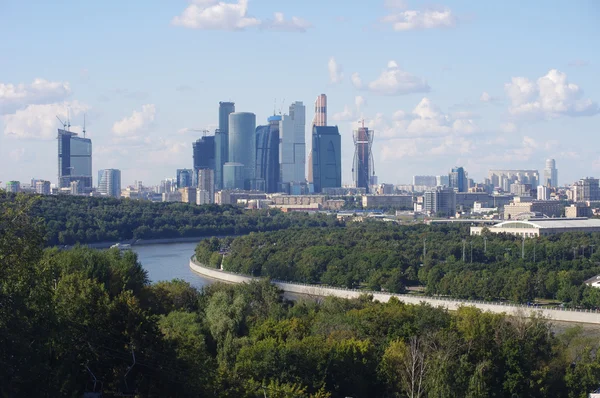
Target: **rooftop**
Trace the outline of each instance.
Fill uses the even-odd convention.
[[[510,220],[497,224],[491,228],[509,228],[513,227],[558,229],[563,228],[580,228],[591,227],[600,228],[600,219],[576,218],[532,218],[528,220]],[[510,226],[507,224],[520,224],[517,226]]]

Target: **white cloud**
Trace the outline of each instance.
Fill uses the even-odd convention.
[[[412,139],[395,139],[387,141],[382,147],[381,150],[381,159],[385,162],[389,161],[398,160],[407,157],[412,157],[416,156],[420,153],[417,147],[417,142]]]
[[[456,24],[456,18],[450,9],[446,8],[441,9],[431,9],[422,11],[416,10],[408,10],[396,12],[388,15],[382,18],[382,22],[390,24],[395,31],[403,31],[419,29],[446,28],[454,27]]]
[[[331,83],[335,84],[341,82],[343,78],[343,74],[341,65],[338,65],[334,57],[330,57],[328,64],[329,78]]]
[[[23,109],[18,110],[13,114],[5,115],[3,118],[5,135],[14,137],[19,139],[34,138],[46,140],[55,139],[57,132],[58,123],[56,116],[65,121],[69,115],[72,118],[77,116],[89,110],[89,106],[76,101],[71,102],[67,102],[48,104],[38,104],[30,105]],[[76,130],[75,125],[71,130]]]
[[[388,62],[387,68],[383,71],[377,79],[368,84],[368,90],[374,93],[382,95],[398,95],[430,91],[430,87],[425,80],[400,69],[397,63],[393,60]],[[354,74],[352,78],[354,85],[358,88],[363,86],[357,73],[356,80]]]
[[[480,101],[482,102],[489,103],[496,102],[498,99],[495,97],[484,91],[481,95],[480,97]]]
[[[346,105],[343,110],[344,111],[333,114],[332,119],[333,120],[338,122],[345,121],[350,121],[355,119],[356,117],[354,113],[350,108],[350,107]]]
[[[144,128],[154,121],[156,109],[154,104],[147,104],[142,106],[142,111],[133,111],[132,115],[114,123],[112,130],[114,134],[121,137],[130,136],[135,136],[135,133]]]
[[[30,84],[19,84],[17,85],[0,83],[0,115],[12,113],[19,109],[32,104],[36,104],[51,103],[63,100],[71,94],[71,90],[68,82],[53,82],[38,78]]]
[[[313,27],[311,23],[303,19],[298,17],[292,16],[290,20],[286,20],[283,13],[279,12],[275,12],[273,20],[266,20],[261,23],[261,28],[266,29],[280,31],[301,32],[305,32],[308,28]]]
[[[355,88],[360,89],[364,86],[362,86],[362,81],[359,74],[356,72],[352,74],[351,78],[352,84],[353,84]]]
[[[358,113],[359,112],[360,112],[362,108],[362,107],[366,105],[366,100],[362,95],[361,97],[360,95],[355,97],[355,105]]]
[[[394,113],[392,122],[389,122],[380,114],[376,115],[375,119],[370,120],[368,126],[378,131],[378,136],[384,139],[409,138],[435,138],[453,136],[461,136],[475,133],[480,130],[473,120],[473,115],[460,112],[453,114],[447,114],[443,112],[428,99],[425,96],[410,113],[405,112],[401,110]]]
[[[293,15],[290,20],[286,20],[283,13],[279,12],[275,12],[272,19],[262,20],[248,15],[248,0],[239,0],[233,3],[227,3],[223,1],[213,0],[193,0],[191,4],[183,11],[181,15],[174,17],[171,22],[174,26],[180,26],[188,28],[206,30],[227,30],[231,31],[242,30],[252,27],[257,27],[270,30],[303,32],[312,26],[309,22]]]
[[[211,30],[239,30],[254,26],[260,25],[260,20],[247,16],[248,0],[240,0],[236,3],[231,3],[219,2],[216,0],[204,0],[202,1],[195,1],[186,8],[181,15],[173,18],[172,24],[189,28]]]
[[[598,104],[590,99],[583,99],[583,90],[575,84],[568,82],[566,74],[552,68],[545,76],[539,78],[535,83],[523,77],[513,77],[510,83],[505,83],[505,91],[511,102],[509,113],[514,116],[520,117],[543,118],[548,119],[563,116],[589,116],[599,113]]]

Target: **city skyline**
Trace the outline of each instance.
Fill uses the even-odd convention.
[[[56,151],[57,114],[63,120],[70,116],[73,132],[82,133],[84,112],[87,116],[87,136],[94,144],[92,177],[101,169],[121,169],[123,186],[140,180],[149,186],[174,175],[176,169],[193,168],[192,143],[203,136],[198,130],[209,130],[211,136],[219,125],[218,101],[236,102],[236,109],[254,113],[260,121],[298,101],[307,104],[306,120],[313,120],[312,103],[322,93],[327,95],[328,125],[338,125],[341,136],[342,184],[352,184],[353,132],[361,118],[376,137],[373,146],[374,167],[380,182],[409,183],[413,175],[440,175],[459,164],[478,182],[492,169],[535,169],[543,173],[546,158],[557,159],[560,185],[570,184],[583,177],[600,175],[600,158],[593,148],[597,134],[600,80],[596,72],[600,59],[590,37],[597,37],[600,6],[591,0],[570,4],[548,1],[543,8],[514,1],[488,5],[446,0],[440,4],[439,20],[425,18],[435,11],[417,2],[383,1],[346,5],[342,8],[318,3],[284,4],[275,1],[173,2],[149,5],[108,1],[101,5],[67,2],[60,6],[41,3],[32,8],[14,0],[0,6],[0,34],[12,40],[1,42],[0,93],[0,181],[28,181],[33,178],[57,182]],[[224,14],[208,22],[199,11],[226,10]],[[110,11],[112,32],[98,29]],[[219,62],[200,62],[209,54],[219,54]],[[311,124],[306,122],[305,141],[310,144]],[[70,22],[56,28],[56,19]]]

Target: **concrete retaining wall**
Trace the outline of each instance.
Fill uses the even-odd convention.
[[[372,294],[375,300],[386,302],[392,297],[397,297],[400,301],[410,304],[426,303],[436,307],[441,307],[451,310],[455,310],[462,306],[473,306],[482,310],[494,313],[521,314],[528,316],[539,314],[548,319],[558,321],[579,323],[600,324],[600,313],[596,311],[581,311],[565,309],[544,309],[523,305],[510,305],[499,303],[451,299],[433,298],[425,296],[421,296],[375,292],[368,292],[349,289],[327,287],[297,283],[292,283],[274,280],[273,284],[285,292],[313,296],[325,297],[332,296],[351,299],[366,293]],[[207,267],[198,263],[192,258],[190,262],[190,269],[206,277],[230,283],[242,283],[261,279]]]

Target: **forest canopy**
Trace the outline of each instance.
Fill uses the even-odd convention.
[[[324,284],[333,286],[399,293],[404,293],[410,287],[422,287],[425,294],[447,296],[464,299],[501,300],[522,303],[532,302],[537,299],[554,300],[573,306],[588,308],[600,308],[600,290],[583,284],[585,280],[600,273],[600,255],[594,247],[600,248],[600,234],[569,233],[523,240],[511,235],[486,233],[482,236],[469,236],[468,226],[446,225],[399,225],[377,222],[347,224],[345,228],[331,227],[292,228],[273,232],[256,233],[234,238],[213,238],[200,242],[196,249],[196,257],[201,263],[218,268],[222,262],[225,270],[280,280]]]

